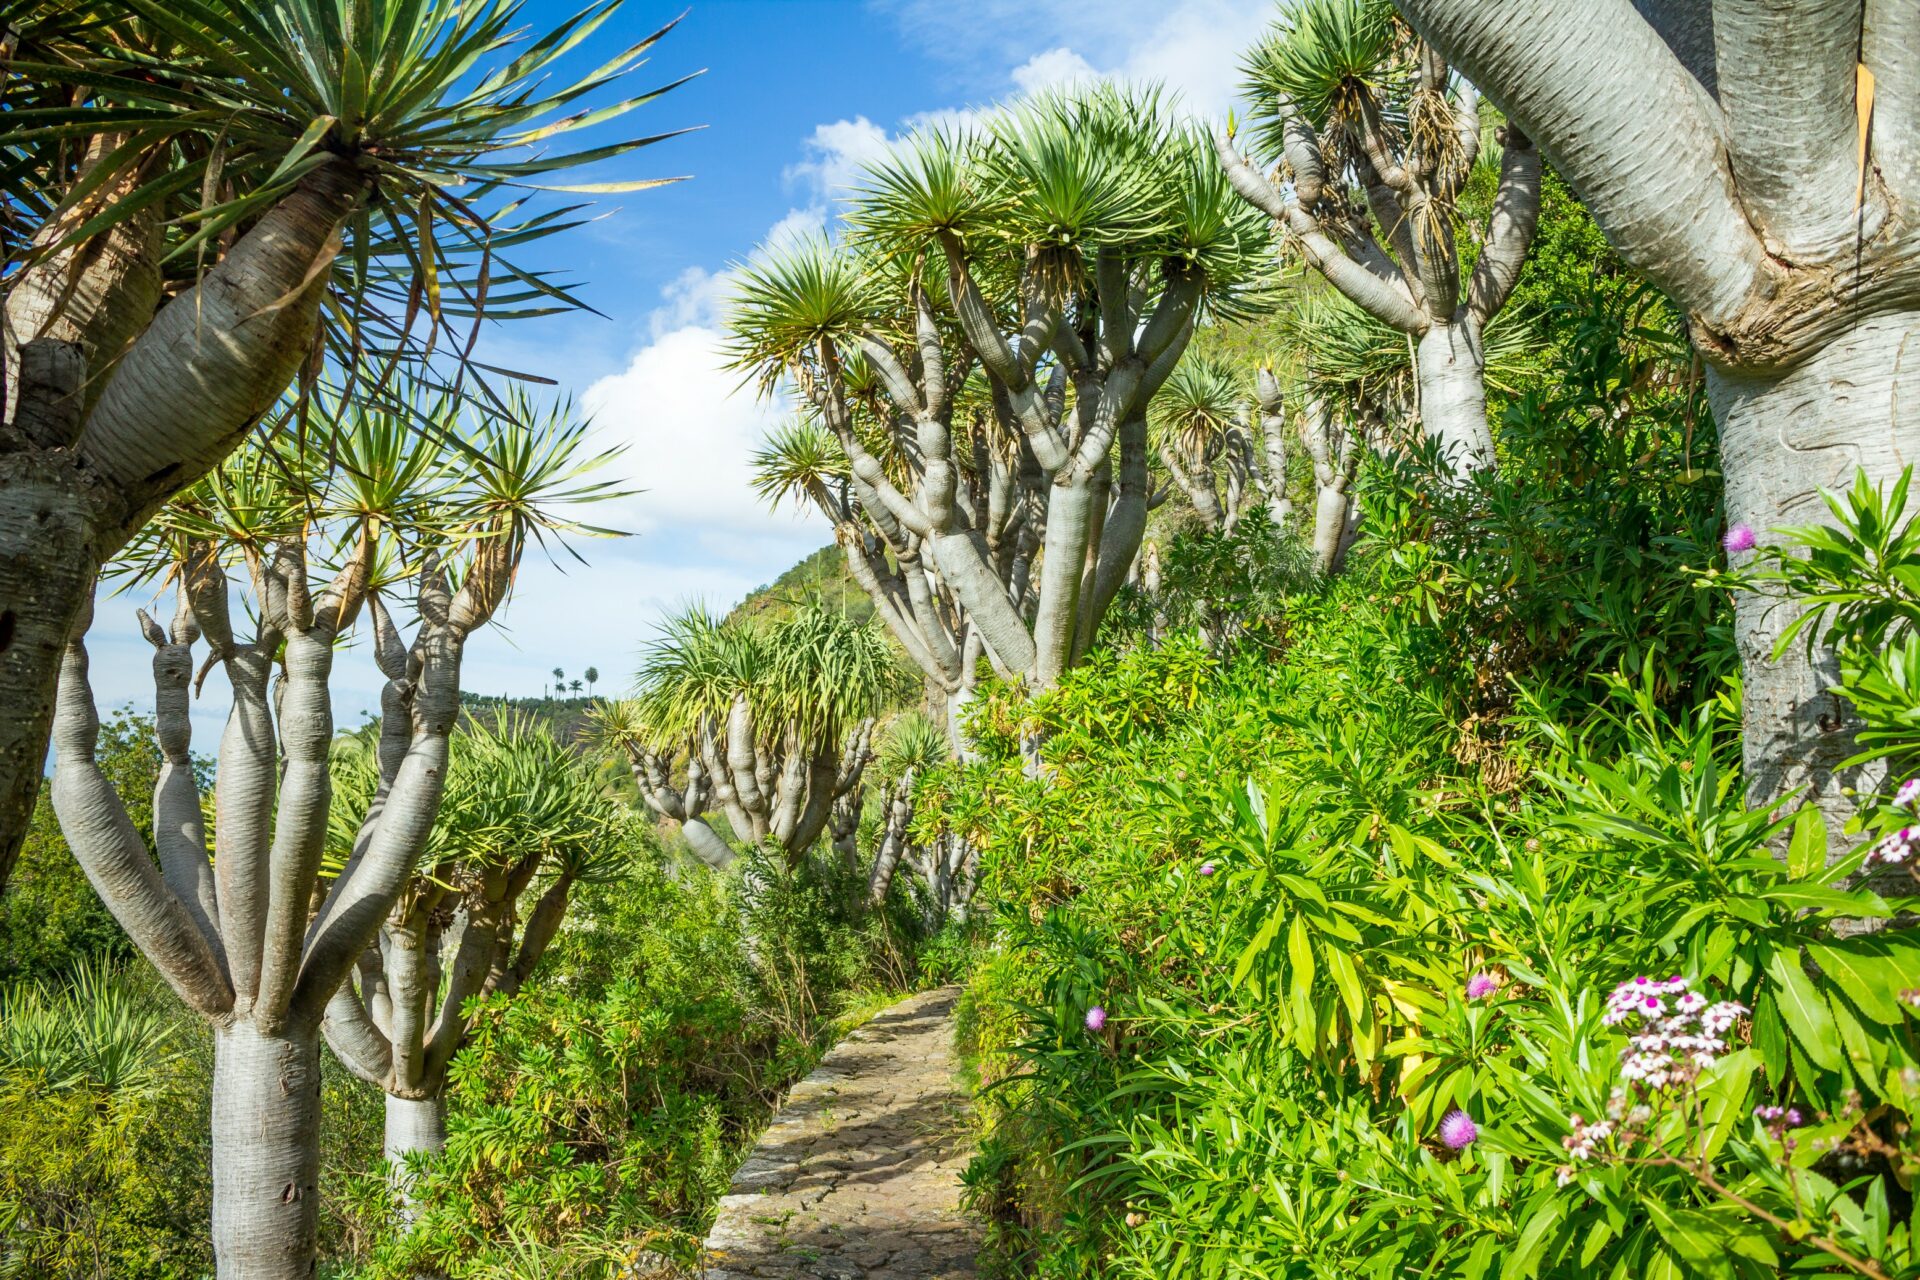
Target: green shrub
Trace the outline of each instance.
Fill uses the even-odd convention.
[[[53,1280],[195,1280],[211,1268],[205,1221],[210,1205],[207,1171],[210,1143],[193,1050],[197,1028],[162,996],[98,963],[84,964],[70,985],[27,984],[0,991],[0,1276]]]
[[[981,1137],[968,1194],[992,1224],[990,1266],[1030,1277],[1713,1277],[1920,1273],[1910,1220],[1920,1148],[1909,1128],[1920,1094],[1920,940],[1910,928],[1912,874],[1855,884],[1866,850],[1830,867],[1818,811],[1767,813],[1745,806],[1724,594],[1700,583],[1719,533],[1708,437],[1686,438],[1688,389],[1634,387],[1615,316],[1611,356],[1576,337],[1557,358],[1613,371],[1532,406],[1505,475],[1435,497],[1410,466],[1367,476],[1372,539],[1343,580],[1281,601],[1288,637],[1281,661],[1212,656],[1195,640],[1094,660],[1030,703],[990,689],[977,714],[982,759],[939,775],[937,813],[982,847],[994,926],[971,967],[962,1025],[982,1089]],[[1843,649],[1843,688],[1867,718],[1866,752],[1906,761],[1914,705],[1891,664],[1911,637],[1911,544],[1898,493],[1837,499],[1835,532],[1802,531],[1761,583],[1827,605],[1817,625]],[[1920,796],[1903,793],[1867,815],[1865,839],[1920,825]],[[1652,992],[1660,1022],[1631,1006]]]

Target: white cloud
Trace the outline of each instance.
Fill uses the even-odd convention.
[[[862,115],[850,120],[845,119],[818,125],[804,143],[805,158],[785,169],[782,175],[788,183],[804,185],[820,204],[844,198],[848,188],[854,186],[867,166],[883,158],[891,144],[886,130]]]
[[[1010,78],[1021,94],[1031,94],[1047,89],[1074,84],[1099,78],[1099,74],[1087,60],[1067,47],[1057,47],[1035,55],[1011,72]]]
[[[725,368],[724,333],[704,322],[666,330],[635,353],[626,370],[593,383],[581,398],[593,418],[596,443],[625,446],[624,466],[643,493],[619,503],[616,517],[641,533],[760,529],[770,517],[752,488],[749,458],[765,432],[787,412],[785,403],[761,401],[739,371]]]
[[[1088,22],[1086,0],[974,0],[959,6],[948,0],[880,0],[900,20],[907,34],[934,56],[965,66],[991,91],[1004,85],[1022,93],[1092,74],[1162,82],[1198,114],[1218,117],[1234,102],[1240,57],[1278,13],[1273,0],[1104,0],[1097,22]]]
[[[763,241],[764,247],[771,250],[791,248],[825,234],[827,230],[827,207],[817,204],[801,208],[792,209],[770,228]]]

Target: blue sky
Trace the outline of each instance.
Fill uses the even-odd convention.
[[[477,692],[537,695],[551,668],[599,667],[602,693],[626,687],[639,649],[662,614],[697,598],[725,607],[831,538],[819,518],[765,510],[745,485],[747,454],[783,408],[759,402],[719,365],[717,327],[730,269],[768,239],[821,227],[831,220],[836,191],[920,117],[967,110],[1063,80],[1102,74],[1163,81],[1209,117],[1227,110],[1239,56],[1274,12],[1273,0],[697,0],[638,75],[651,86],[704,67],[707,73],[628,117],[627,128],[646,133],[697,125],[702,129],[600,167],[596,179],[690,174],[688,182],[607,200],[601,220],[523,252],[526,265],[566,270],[605,317],[583,314],[498,325],[484,340],[491,360],[550,376],[592,410],[600,439],[627,448],[618,468],[643,494],[591,516],[636,536],[581,545],[588,567],[529,561],[501,626],[469,642],[463,686]],[[124,599],[103,601],[90,640],[99,703],[151,708],[150,656]],[[377,705],[379,678],[363,648],[336,661],[335,722],[349,727]],[[630,0],[589,53],[604,58],[676,14],[682,5]],[[195,748],[212,753],[225,712],[224,682],[213,678],[195,712]],[[528,25],[544,29],[567,17],[583,0],[528,0]]]

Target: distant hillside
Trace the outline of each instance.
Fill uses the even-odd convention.
[[[463,691],[461,695],[462,710],[491,727],[506,717],[516,717],[546,726],[561,742],[576,743],[585,735],[589,710],[607,700],[601,697],[543,698],[539,697],[509,698]]]
[[[862,589],[848,574],[844,552],[837,544],[831,544],[811,554],[780,575],[773,583],[753,590],[729,615],[729,620],[768,614],[779,616],[806,600],[816,597],[836,606],[855,621],[864,623],[874,615],[873,605]]]

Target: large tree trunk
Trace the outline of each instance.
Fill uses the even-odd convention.
[[[108,375],[46,405],[31,404],[23,351],[6,355],[20,370],[13,417],[0,431],[0,725],[0,889],[12,869],[44,763],[59,649],[91,590],[95,573],[166,499],[195,482],[224,457],[279,398],[311,351],[328,265],[339,244],[336,229],[365,194],[366,178],[343,164],[322,166],[265,214],[200,282],[151,313],[151,291],[143,284],[113,291],[141,323],[105,315],[81,328],[53,322],[42,298],[8,299],[9,307],[61,341],[122,343],[122,331],[139,333]],[[71,417],[51,425],[36,408]]]
[[[1322,575],[1331,576],[1338,573],[1342,563],[1345,547],[1344,536],[1348,520],[1349,498],[1343,484],[1320,484],[1317,489],[1315,522],[1313,536],[1313,552],[1315,567]]]
[[[54,707],[54,692],[67,641],[92,586],[93,566],[100,562],[99,545],[90,517],[91,507],[68,466],[52,465],[36,452],[0,456],[0,890],[5,886],[21,846],[40,787]]]
[[[1049,493],[1041,567],[1040,603],[1033,630],[1035,657],[1029,675],[1033,693],[1051,688],[1071,665],[1080,617],[1079,604],[1087,550],[1091,534],[1090,523],[1097,494],[1092,479],[1077,481],[1062,477],[1054,481]]]
[[[1857,467],[1883,485],[1920,454],[1913,353],[1920,314],[1920,236],[1916,236],[1915,140],[1920,98],[1920,11],[1906,0],[1859,3],[1714,3],[1710,39],[1697,38],[1698,5],[1660,0],[1395,0],[1403,15],[1505,109],[1579,194],[1616,250],[1686,311],[1692,340],[1708,365],[1730,521],[1749,523],[1760,537],[1782,523],[1826,522],[1818,488],[1845,489]],[[1793,616],[1791,606],[1748,597],[1736,605],[1745,681],[1744,748],[1750,800],[1770,804],[1800,785],[1827,816],[1830,857],[1848,852],[1846,785],[1871,789],[1877,779],[1835,777],[1836,764],[1853,750],[1853,719],[1829,693],[1831,654],[1771,656],[1772,643]],[[1877,92],[1870,102],[1856,96],[1869,70]]]
[[[1453,324],[1434,323],[1419,340],[1416,348],[1421,418],[1426,434],[1436,441],[1448,461],[1462,476],[1495,465],[1494,445],[1486,414],[1484,350],[1479,326],[1463,313]]]
[[[241,1020],[216,1030],[212,1110],[213,1171],[212,1236],[219,1280],[312,1280],[317,1246],[320,1085],[318,1029],[289,1029],[278,1035],[264,1035],[249,1021]]]
[[[1830,518],[1818,490],[1845,491],[1858,467],[1875,483],[1888,486],[1920,455],[1920,371],[1902,357],[1920,342],[1920,311],[1867,318],[1804,363],[1775,376],[1745,375],[1709,368],[1709,393],[1719,423],[1728,522],[1749,524],[1764,540],[1769,529],[1785,525],[1826,522]],[[1771,657],[1775,642],[1798,611],[1775,598],[1744,594],[1736,603],[1736,630],[1744,674],[1743,749],[1749,797],[1762,804],[1802,787],[1825,814],[1835,857],[1847,851],[1850,841],[1841,832],[1855,805],[1845,789],[1872,793],[1886,780],[1884,764],[1841,771],[1838,764],[1855,752],[1856,719],[1846,701],[1828,691],[1838,678],[1831,653],[1798,642],[1776,662]]]
[[[438,1153],[444,1149],[446,1138],[446,1103],[443,1087],[424,1098],[402,1098],[389,1093],[385,1097],[384,1156],[395,1168],[402,1167],[410,1153]]]

